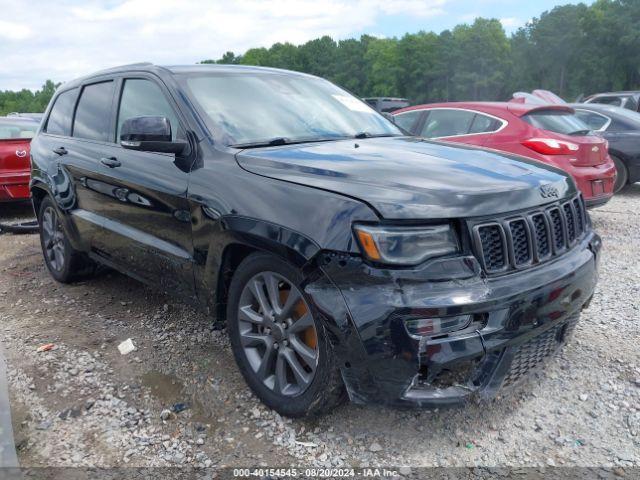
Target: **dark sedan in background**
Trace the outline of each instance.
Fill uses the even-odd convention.
[[[618,174],[614,187],[614,192],[619,192],[625,185],[640,181],[640,114],[625,108],[595,103],[579,104],[570,104],[575,110],[578,117],[596,132],[603,136],[609,143],[609,153],[616,166]]]

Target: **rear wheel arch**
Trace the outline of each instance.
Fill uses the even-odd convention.
[[[41,204],[45,197],[50,195],[49,191],[42,183],[38,182],[31,187],[31,192],[32,202],[34,210],[36,217],[39,213]]]

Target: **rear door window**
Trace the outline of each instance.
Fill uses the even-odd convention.
[[[110,134],[111,116],[111,112],[114,89],[114,81],[106,81],[85,86],[82,91],[76,111],[73,129],[73,136],[85,139],[103,141],[113,141]]]
[[[423,112],[424,111],[418,110],[414,110],[406,112],[394,116],[394,123],[410,133],[414,133],[418,122]]]
[[[429,111],[428,116],[421,131],[420,135],[426,138],[433,138],[446,137],[458,135],[463,135],[468,133],[476,113],[470,111],[447,109],[434,109]]]
[[[58,95],[52,108],[46,123],[45,132],[50,134],[57,135],[67,136],[71,135],[71,126],[73,114],[73,110],[77,94],[77,88],[63,92]]]
[[[586,135],[592,130],[587,124],[580,119],[573,113],[561,111],[547,110],[538,110],[522,116],[523,120],[535,127],[557,133],[569,135]]]

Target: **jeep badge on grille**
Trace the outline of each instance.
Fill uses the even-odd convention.
[[[557,198],[559,197],[559,193],[558,189],[554,186],[550,184],[544,184],[539,187],[540,192],[542,197],[545,198],[550,198],[552,197]]]

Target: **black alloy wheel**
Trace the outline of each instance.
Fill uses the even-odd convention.
[[[41,221],[43,253],[50,269],[56,272],[62,272],[65,265],[66,258],[65,247],[65,236],[56,211],[53,206],[48,205],[43,210]]]
[[[47,196],[43,199],[38,212],[38,225],[42,250],[46,266],[54,279],[63,283],[68,283],[92,276],[97,271],[97,265],[83,253],[75,250],[69,241],[61,215],[51,198]]]

